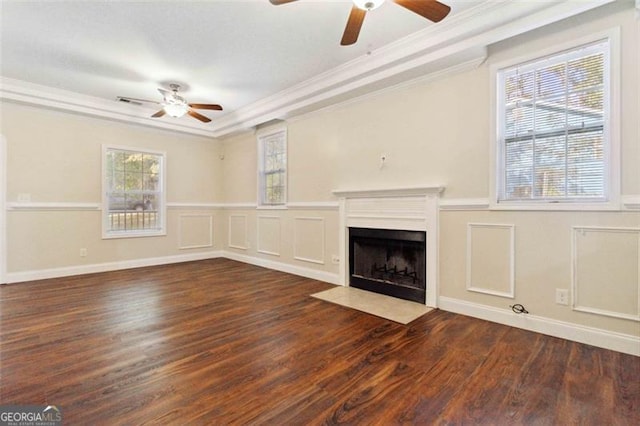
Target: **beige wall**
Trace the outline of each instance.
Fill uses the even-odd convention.
[[[223,191],[225,195],[225,201],[229,203],[256,203],[257,199],[257,143],[253,132],[248,132],[225,141],[223,150],[224,158],[222,162],[223,178]]]
[[[621,25],[622,40],[621,105],[622,196],[634,197],[640,196],[640,147],[638,131],[638,28],[632,2],[619,2],[490,47],[488,60],[477,69],[429,83],[421,83],[380,93],[350,103],[288,120],[289,178],[289,202],[311,202],[336,201],[331,189],[355,189],[445,185],[444,200],[489,199],[491,130],[490,68],[493,64]],[[440,296],[493,308],[507,309],[514,303],[523,303],[533,315],[639,336],[640,328],[637,321],[578,311],[555,303],[556,289],[573,291],[572,270],[575,262],[586,260],[574,257],[574,227],[601,227],[605,241],[616,241],[616,231],[609,228],[640,228],[640,214],[637,210],[624,212],[518,212],[479,210],[457,211],[441,210],[440,215]],[[476,240],[475,253],[490,253],[475,260],[513,268],[515,299],[467,290],[467,267],[474,262],[467,255],[467,236],[469,223],[505,225],[509,228],[493,227],[501,246],[496,249],[490,228]],[[602,306],[624,313],[639,308],[626,300],[638,301],[638,277],[633,268],[639,261],[637,251],[612,249],[617,246],[611,242],[607,250],[596,254],[604,266],[616,258],[632,265],[625,276],[616,275],[615,282],[579,280],[576,284],[583,294],[597,294],[608,300]],[[250,133],[225,141],[225,163],[225,195],[232,202],[255,202],[255,137]],[[507,270],[495,274],[496,284],[482,284],[501,292],[509,287]],[[505,229],[513,229],[515,246],[512,254],[505,239]],[[384,167],[380,167],[380,155],[387,157]],[[595,287],[610,288],[609,292],[595,291]],[[631,232],[631,242],[639,234]]]
[[[488,161],[489,125],[487,71],[484,67],[477,71],[458,75],[427,85],[420,85],[367,98],[358,103],[316,114],[292,121],[288,126],[290,199],[303,201],[331,199],[331,189],[396,186],[410,186],[435,184],[446,186],[447,197],[473,197],[486,196],[488,189]],[[386,157],[385,166],[380,168],[382,154]]]
[[[185,213],[213,216],[213,227],[217,227],[220,221],[218,209],[205,209],[186,206],[169,208],[167,216],[167,236],[103,240],[101,236],[101,214],[100,210],[84,211],[74,206],[80,203],[100,203],[102,190],[101,165],[102,144],[109,144],[162,151],[166,153],[167,165],[167,203],[196,204],[222,202],[222,169],[219,164],[220,144],[212,140],[112,121],[5,102],[1,105],[2,132],[7,142],[7,202],[17,202],[20,194],[29,194],[32,203],[71,204],[68,211],[51,211],[46,209],[26,210],[10,210],[7,215],[8,273],[13,273],[182,255],[219,249],[222,245],[222,230],[215,231],[212,247],[182,249],[179,247],[204,246],[203,240],[193,239],[194,226],[202,226],[202,233],[209,233],[209,222],[184,219]],[[79,257],[80,248],[87,248],[87,257]]]

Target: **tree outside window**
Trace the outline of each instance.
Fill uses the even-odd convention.
[[[127,236],[154,235],[164,231],[163,192],[163,177],[164,155],[160,153],[149,152],[119,148],[105,147],[105,176],[104,180],[105,190],[105,233],[109,236]]]
[[[608,41],[603,41],[504,69],[498,72],[499,89],[502,102],[498,104],[501,127],[501,178],[499,199],[503,201],[522,200],[547,201],[602,200],[606,197],[606,178],[607,168],[605,151],[607,147],[606,110],[608,59]]]

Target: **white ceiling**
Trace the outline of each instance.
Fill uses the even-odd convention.
[[[268,0],[152,1],[0,1],[0,73],[3,79],[1,98],[58,107],[72,103],[78,112],[102,115],[211,136],[224,136],[269,120],[307,111],[460,64],[484,59],[485,45],[527,30],[524,26],[516,31],[514,22],[540,17],[532,28],[595,7],[609,0],[524,2],[505,0],[476,1],[444,0],[453,10],[441,23],[435,24],[387,0],[380,8],[368,13],[357,44],[345,47],[339,44],[352,4],[350,0],[317,1],[305,0],[278,6],[271,5]],[[171,81],[183,85],[183,94],[189,102],[223,104],[224,112],[204,111],[213,121],[204,125],[190,117],[147,119],[152,109],[118,103],[115,96],[160,100],[156,87],[166,87]]]

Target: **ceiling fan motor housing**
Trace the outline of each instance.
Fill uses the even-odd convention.
[[[385,1],[383,0],[353,0],[354,4],[360,9],[369,11],[377,8]]]

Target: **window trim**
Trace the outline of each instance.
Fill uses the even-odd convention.
[[[284,125],[280,125],[256,131],[257,157],[257,209],[270,210],[286,210],[288,201],[288,170],[289,166],[288,149],[288,128]],[[274,204],[268,204],[263,202],[263,195],[262,191],[264,171],[264,152],[262,140],[278,133],[283,133],[284,141],[285,164],[286,164],[284,171],[284,194],[282,203]]]
[[[102,196],[101,211],[102,233],[102,239],[110,239],[133,238],[164,236],[168,235],[166,226],[167,220],[166,182],[167,158],[166,152],[144,148],[107,144],[102,144],[102,167],[101,176],[102,180],[101,184]],[[107,153],[110,149],[129,151],[157,155],[162,158],[161,165],[161,177],[160,181],[162,198],[157,209],[160,213],[160,229],[156,230],[112,231],[108,231],[108,202],[106,182],[107,172]]]
[[[595,33],[525,55],[496,63],[490,66],[491,117],[490,130],[491,134],[490,151],[490,210],[521,210],[580,211],[587,210],[600,211],[621,209],[621,192],[620,188],[621,172],[620,143],[620,107],[621,103],[620,88],[621,75],[620,56],[620,27],[616,27]],[[498,79],[498,73],[503,69],[530,62],[604,40],[609,40],[609,79],[607,88],[609,92],[608,103],[605,108],[605,160],[607,171],[605,175],[605,200],[517,200],[499,201],[501,181],[504,166],[502,160],[502,145],[500,136],[502,119],[498,112],[500,97]]]

